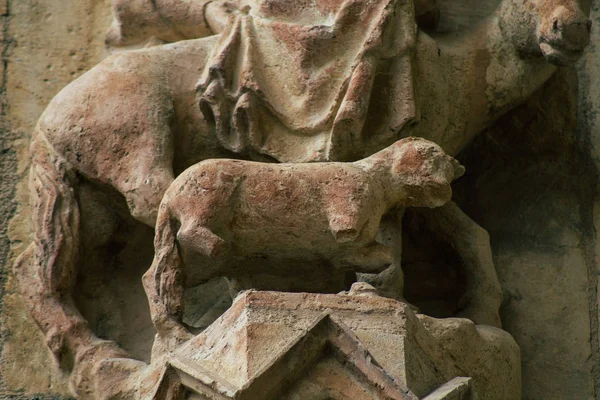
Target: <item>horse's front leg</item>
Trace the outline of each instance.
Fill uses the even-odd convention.
[[[34,241],[15,263],[14,272],[32,316],[46,337],[47,343],[62,370],[71,375],[72,388],[77,396],[84,396],[94,390],[95,385],[102,382],[97,373],[98,369],[111,378],[132,374],[144,368],[146,364],[134,360],[114,341],[101,339],[95,335],[86,319],[78,310],[73,294],[78,276],[78,270],[85,259],[79,255],[84,240],[89,248],[96,248],[108,242],[118,225],[112,214],[106,214],[99,199],[89,192],[84,201],[86,207],[93,203],[94,213],[102,220],[101,227],[90,234],[89,225],[80,222],[82,183],[69,163],[50,149],[38,133],[34,138],[32,146],[33,159],[30,175],[31,202],[34,231]],[[122,393],[127,390],[124,383],[110,393]],[[103,364],[103,360],[113,360],[111,365]],[[109,393],[108,389],[101,389],[102,394]],[[119,367],[116,360],[121,360]]]
[[[468,318],[479,324],[501,327],[499,311],[502,300],[502,290],[494,266],[488,233],[467,216],[454,202],[450,202],[443,206],[433,209],[410,209],[407,213],[418,216],[418,220],[423,224],[422,228],[437,239],[448,244],[456,251],[462,262],[463,267],[466,273],[467,289],[463,299],[466,304],[466,308],[460,312],[459,316]]]

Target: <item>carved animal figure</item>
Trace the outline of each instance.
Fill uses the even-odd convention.
[[[98,340],[78,310],[72,295],[78,270],[83,264],[78,252],[83,238],[98,246],[108,244],[119,224],[106,222],[123,218],[112,206],[124,199],[129,214],[141,223],[154,226],[160,201],[176,175],[191,165],[208,158],[249,156],[258,159],[278,158],[278,152],[254,151],[244,155],[225,150],[216,135],[210,114],[199,111],[195,88],[213,49],[217,47],[223,27],[209,17],[211,7],[207,7],[207,23],[201,33],[213,36],[111,56],[62,90],[42,115],[33,135],[30,183],[34,225],[34,240],[15,265],[15,274],[33,317],[46,336],[50,348],[58,359],[75,359],[75,368],[92,360],[101,349],[113,348],[102,353],[120,357],[124,355],[117,345]],[[435,39],[419,31],[410,52],[414,57],[407,67],[412,69],[416,104],[421,118],[395,132],[392,127],[378,126],[377,112],[364,125],[365,134],[359,140],[340,147],[348,160],[371,154],[403,136],[421,136],[438,143],[449,155],[456,155],[478,133],[498,117],[523,101],[550,77],[558,65],[572,62],[580,56],[589,40],[589,21],[577,0],[504,0],[496,13],[474,29],[461,35],[440,36]],[[490,257],[484,261],[474,256],[464,258],[466,271],[477,284],[470,287],[468,296],[471,302],[464,314],[481,323],[499,325],[498,310],[501,292]],[[80,201],[84,185],[87,198],[99,204],[111,203],[83,227],[79,216],[90,201]],[[375,84],[371,97],[372,111],[382,105],[378,90],[386,86]],[[376,129],[393,133],[385,140],[371,140],[367,132]],[[310,154],[303,153],[295,159],[291,150],[284,161],[310,161]],[[488,246],[486,235],[479,235],[479,241],[464,244],[476,248]],[[296,143],[284,142],[279,148],[301,149]],[[448,214],[458,218],[457,228],[465,226],[459,212]],[[386,105],[404,106],[403,98],[399,98]],[[465,254],[479,254],[469,248],[463,249]],[[95,224],[104,221],[101,229]]]
[[[237,160],[209,160],[198,163],[182,173],[167,190],[160,206],[155,237],[155,260],[143,280],[150,304],[153,321],[162,341],[174,338],[173,330],[182,332],[183,285],[194,286],[218,276],[236,277],[247,273],[245,258],[260,257],[263,272],[270,272],[269,260],[275,258],[274,268],[284,271],[288,279],[301,276],[288,270],[289,260],[300,259],[312,268],[323,268],[322,264],[310,262],[311,258],[326,260],[332,269],[346,269],[357,272],[380,272],[393,262],[392,248],[375,242],[382,217],[395,207],[439,207],[451,199],[451,181],[465,171],[456,160],[444,154],[440,147],[424,139],[406,138],[367,158],[353,163],[333,163],[268,164]],[[179,253],[191,252],[204,257],[185,265]]]

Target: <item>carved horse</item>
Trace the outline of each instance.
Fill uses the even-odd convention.
[[[80,183],[91,183],[98,203],[115,193],[126,201],[128,213],[141,223],[153,228],[162,196],[177,174],[198,161],[210,158],[241,156],[223,148],[198,106],[195,87],[211,51],[218,42],[223,20],[211,14],[211,3],[202,9],[207,13],[193,34],[208,37],[112,55],[64,88],[52,101],[41,117],[33,135],[30,183],[35,239],[15,264],[15,275],[34,319],[46,336],[48,345],[57,358],[74,357],[76,366],[98,357],[99,351],[106,356],[123,357],[124,353],[114,344],[98,340],[77,308],[72,295],[78,269],[82,262],[79,252],[82,237],[106,244],[116,229],[90,233],[82,230]],[[496,12],[473,29],[460,35],[432,37],[421,31],[416,34],[413,60],[416,100],[421,117],[395,134],[389,143],[378,143],[360,150],[369,155],[401,137],[420,136],[439,144],[449,155],[456,155],[480,132],[497,118],[525,100],[555,72],[556,66],[572,63],[581,55],[589,40],[589,21],[578,0],[504,0]],[[467,294],[472,304],[464,313],[479,323],[497,325],[501,292],[489,251],[481,258],[466,255],[463,261],[472,282]],[[490,248],[485,232],[462,214],[453,203],[431,214],[423,213],[433,227],[446,227],[441,220],[448,217],[456,229],[476,238],[468,243],[458,243],[468,249]],[[180,36],[169,40],[185,38],[184,29],[179,28]],[[359,159],[363,154],[356,152],[350,158]],[[152,2],[156,8],[166,1]],[[169,18],[160,16],[162,23]]]

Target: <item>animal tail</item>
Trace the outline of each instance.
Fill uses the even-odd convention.
[[[46,337],[47,344],[63,369],[70,369],[79,347],[88,343],[91,335],[87,322],[77,309],[71,296],[76,277],[75,265],[78,255],[78,248],[80,212],[74,189],[76,175],[71,166],[52,149],[41,132],[37,129],[31,146],[32,162],[29,180],[33,228],[33,242],[16,261],[14,268],[20,291],[25,299],[31,315]]]
[[[149,302],[152,321],[159,335],[163,337],[177,336],[176,331],[184,330],[182,322],[184,298],[183,279],[181,268],[181,261],[176,238],[177,223],[172,218],[168,207],[164,202],[160,207],[157,220],[154,243],[155,251],[154,259],[150,268],[143,276],[143,283]]]

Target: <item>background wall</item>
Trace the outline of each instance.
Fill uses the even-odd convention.
[[[456,197],[467,213],[490,232],[498,272],[505,294],[502,316],[505,328],[514,335],[522,350],[524,399],[600,399],[600,357],[598,295],[600,245],[596,236],[600,223],[600,201],[597,172],[600,161],[600,55],[595,44],[600,38],[600,10],[597,2],[592,8],[593,36],[589,51],[575,68],[563,69],[524,105],[504,117],[480,137],[462,156],[468,172],[456,185]],[[104,34],[110,23],[110,0],[0,0],[2,51],[0,98],[0,271],[2,301],[0,312],[0,395],[29,399],[67,395],[68,389],[64,377],[57,373],[42,337],[15,291],[11,273],[12,262],[30,240],[25,176],[28,166],[28,140],[36,121],[48,102],[62,87],[105,57]],[[488,13],[498,0],[440,0],[443,14],[441,29],[451,31],[464,28]]]
[[[30,224],[27,208],[28,197],[25,176],[28,169],[28,148],[29,138],[37,120],[50,100],[62,87],[93,66],[107,55],[104,44],[104,35],[111,21],[110,0],[2,0],[0,8],[3,17],[2,83],[0,94],[2,98],[2,117],[0,137],[0,260],[3,292],[1,314],[0,395],[21,395],[25,399],[32,399],[34,394],[69,394],[66,382],[53,366],[53,361],[45,346],[43,337],[29,315],[21,298],[16,294],[11,272],[13,259],[30,243]],[[10,217],[14,218],[7,227]]]

